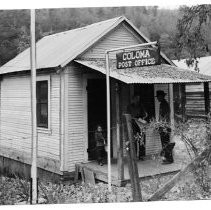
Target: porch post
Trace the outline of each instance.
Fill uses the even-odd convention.
[[[121,185],[121,181],[124,180],[124,169],[123,152],[123,139],[120,137],[122,136],[120,130],[121,119],[120,118],[120,86],[118,82],[116,82],[115,97],[116,101],[115,99],[116,116],[116,130],[117,148],[117,164],[118,178],[118,182],[119,180]]]
[[[205,82],[203,83],[204,87],[204,94],[205,108],[205,115],[208,115],[210,111],[210,106],[209,91],[209,83],[207,82]]]
[[[186,116],[185,117],[186,114],[185,109],[186,99],[185,84],[181,84],[181,101],[182,115],[182,121],[185,122]]]
[[[173,93],[173,84],[171,84],[173,83],[169,84],[169,93],[170,107],[170,122],[172,131],[171,133],[171,137],[173,137],[174,133],[174,125],[175,127],[174,118],[174,108]]]
[[[110,127],[111,129],[110,120],[111,117],[110,112],[110,75],[109,58],[109,54],[107,51],[105,55],[106,61],[106,90],[107,108],[107,145],[108,149],[107,153],[108,171],[108,188],[111,193],[111,134]]]

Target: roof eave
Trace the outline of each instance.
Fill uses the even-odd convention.
[[[130,80],[130,78],[125,75],[116,74],[115,72],[111,72],[110,75],[113,78],[121,81],[127,84],[133,84],[137,83],[144,84],[162,84],[187,83],[198,83],[211,82],[211,77],[207,78],[204,78],[208,75],[205,75],[201,74],[204,77],[188,78],[176,78],[176,79],[172,77],[172,78],[167,77],[165,78],[160,79],[159,77],[155,79],[145,78],[137,79],[139,80],[135,79]],[[106,71],[105,66],[97,65],[91,63],[84,60],[74,60],[75,62],[83,65],[89,68],[96,70],[101,73],[106,74]],[[173,68],[173,70],[177,68],[177,67],[165,64],[160,64],[164,66],[169,66],[169,68]],[[189,74],[189,71],[184,69],[185,70],[177,70],[179,74],[179,72],[188,72]],[[194,73],[192,72],[190,71],[190,73]],[[199,75],[201,75],[197,73],[195,73]]]

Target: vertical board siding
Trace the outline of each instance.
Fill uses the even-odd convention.
[[[30,75],[26,76],[4,76],[1,82],[1,96],[0,101],[1,105],[0,132],[0,148],[8,148],[13,149],[21,153],[26,153],[31,154],[31,103],[30,80]],[[50,121],[51,129],[50,133],[44,133],[38,132],[38,156],[41,157],[51,158],[55,160],[59,160],[59,76],[55,74],[51,74],[51,86],[50,90],[51,108],[50,112],[51,118],[51,123]]]
[[[97,42],[95,46],[90,49],[81,56],[83,59],[90,58],[96,59],[97,58],[105,58],[105,51],[109,49],[119,48],[120,47],[138,44],[142,43],[141,42],[139,39],[134,36],[128,27],[122,25],[119,26],[113,31],[105,37],[98,42]],[[112,53],[110,53],[110,58],[116,58],[115,56],[116,52]]]
[[[67,82],[68,82],[67,86],[68,90],[68,122],[67,120],[68,126],[68,133],[66,141],[66,164],[65,168],[69,171],[74,171],[75,169],[75,163],[83,162],[85,156],[84,152],[85,144],[85,134],[86,136],[85,129],[84,119],[85,119],[84,113],[84,109],[83,90],[83,86],[82,73],[81,69],[80,69],[75,66],[71,65],[72,66],[68,66],[67,76],[68,76]]]

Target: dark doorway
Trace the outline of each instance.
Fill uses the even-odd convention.
[[[140,95],[140,99],[145,109],[148,114],[148,116],[146,120],[148,121],[153,118],[155,118],[155,112],[154,95],[154,85],[152,84],[135,84],[134,87],[134,94],[136,95]]]
[[[101,125],[103,129],[104,133],[104,137],[105,136],[106,126],[106,121],[107,117],[106,112],[106,80],[104,79],[88,79],[87,82],[87,90],[88,110],[88,160],[92,160],[96,159],[95,141],[94,136],[94,132],[96,129],[97,125]]]

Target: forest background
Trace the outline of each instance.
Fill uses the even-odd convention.
[[[179,59],[186,58],[190,55],[187,50],[183,49],[182,52],[178,53],[178,20],[182,17],[186,7],[182,6],[177,9],[168,9],[160,8],[157,6],[143,6],[139,7],[110,7],[88,8],[72,8],[50,9],[42,9],[36,10],[36,41],[47,35],[89,25],[89,24],[123,15],[127,17],[140,31],[152,41],[160,41],[162,51],[171,59]],[[0,66],[4,64],[28,47],[30,43],[30,10],[0,10]],[[211,23],[207,23],[203,28],[202,34],[206,44],[205,49],[199,51],[197,55],[199,57],[211,54]]]

